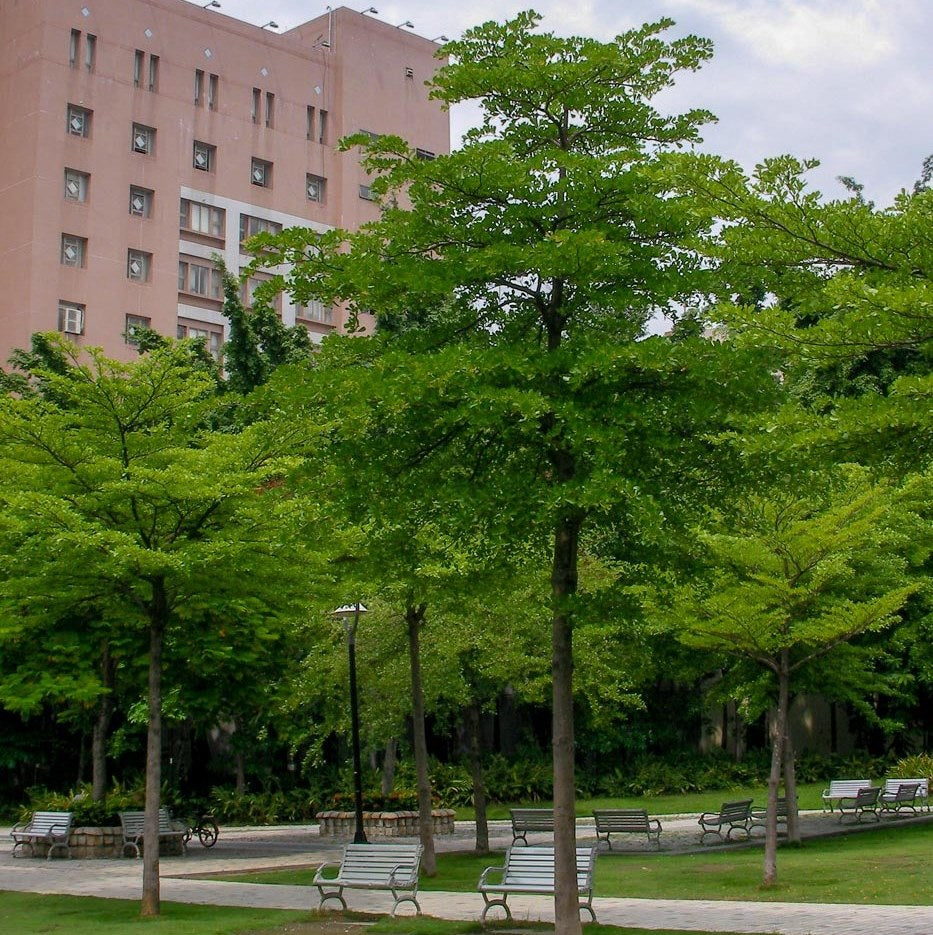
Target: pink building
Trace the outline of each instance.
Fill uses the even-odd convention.
[[[436,43],[344,6],[280,34],[180,0],[0,0],[0,162],[7,167],[0,197],[0,362],[16,347],[27,347],[32,332],[61,330],[81,346],[102,346],[110,356],[131,359],[133,327],[146,324],[164,335],[203,336],[216,353],[225,338],[218,277],[210,258],[219,253],[232,273],[245,264],[240,241],[255,232],[293,226],[353,228],[378,216],[357,151],[336,152],[339,138],[358,131],[399,134],[427,157],[449,151],[449,119],[424,86],[437,67]],[[280,313],[286,324],[301,323],[317,337],[345,324],[341,309],[292,306],[285,296]]]

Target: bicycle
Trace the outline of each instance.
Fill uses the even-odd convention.
[[[196,836],[202,845],[207,848],[213,847],[219,836],[219,828],[212,815],[207,814],[199,816],[196,823],[189,823],[184,839],[186,846],[192,837]]]

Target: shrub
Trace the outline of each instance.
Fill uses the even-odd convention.
[[[308,790],[269,790],[258,792],[242,792],[226,787],[215,787],[211,792],[208,802],[208,809],[218,823],[267,825],[312,820],[316,811],[316,803]],[[198,814],[205,809],[195,809],[193,813]]]
[[[890,771],[891,778],[925,778],[933,783],[933,755],[925,753],[899,759]]]

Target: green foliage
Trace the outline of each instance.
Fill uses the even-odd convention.
[[[28,801],[20,810],[20,816],[23,821],[35,810],[69,811],[73,813],[73,826],[78,827],[106,827],[119,825],[118,812],[125,810],[141,810],[144,805],[144,788],[141,783],[130,787],[124,787],[116,783],[107,792],[103,800],[97,801],[92,799],[89,786],[84,785],[66,793],[59,793],[44,789],[30,789]]]
[[[266,825],[288,823],[305,823],[311,821],[318,807],[309,791],[304,789],[284,790],[270,790],[258,792],[240,792],[228,787],[216,787],[209,793],[207,810],[219,824]]]
[[[926,778],[933,783],[933,755],[926,753],[922,753],[898,759],[888,774],[891,778]]]

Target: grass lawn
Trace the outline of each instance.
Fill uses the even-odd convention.
[[[427,918],[378,918],[355,913],[318,913],[192,905],[163,902],[159,918],[142,919],[139,915],[139,902],[132,901],[0,891],[0,914],[2,931],[24,935],[130,935],[134,932],[163,935],[371,935],[476,935],[485,931],[520,932],[535,935],[553,931],[553,926],[512,922],[502,926],[491,923],[484,928],[477,922],[451,922]],[[687,935],[679,931],[631,929],[589,924],[585,927],[589,935]],[[718,935],[713,932],[693,932],[692,935]]]
[[[838,837],[814,838],[799,847],[781,847],[778,856],[778,886],[762,889],[762,848],[756,848],[683,855],[641,852],[601,852],[596,869],[596,896],[691,899],[762,900],[801,902],[912,905],[933,905],[933,889],[930,885],[930,855],[933,851],[933,825],[927,824],[867,831]],[[422,879],[420,889],[474,892],[483,867],[502,864],[502,854],[479,856],[469,853],[438,854],[438,876]],[[313,869],[295,868],[227,878],[245,882],[310,884]]]

